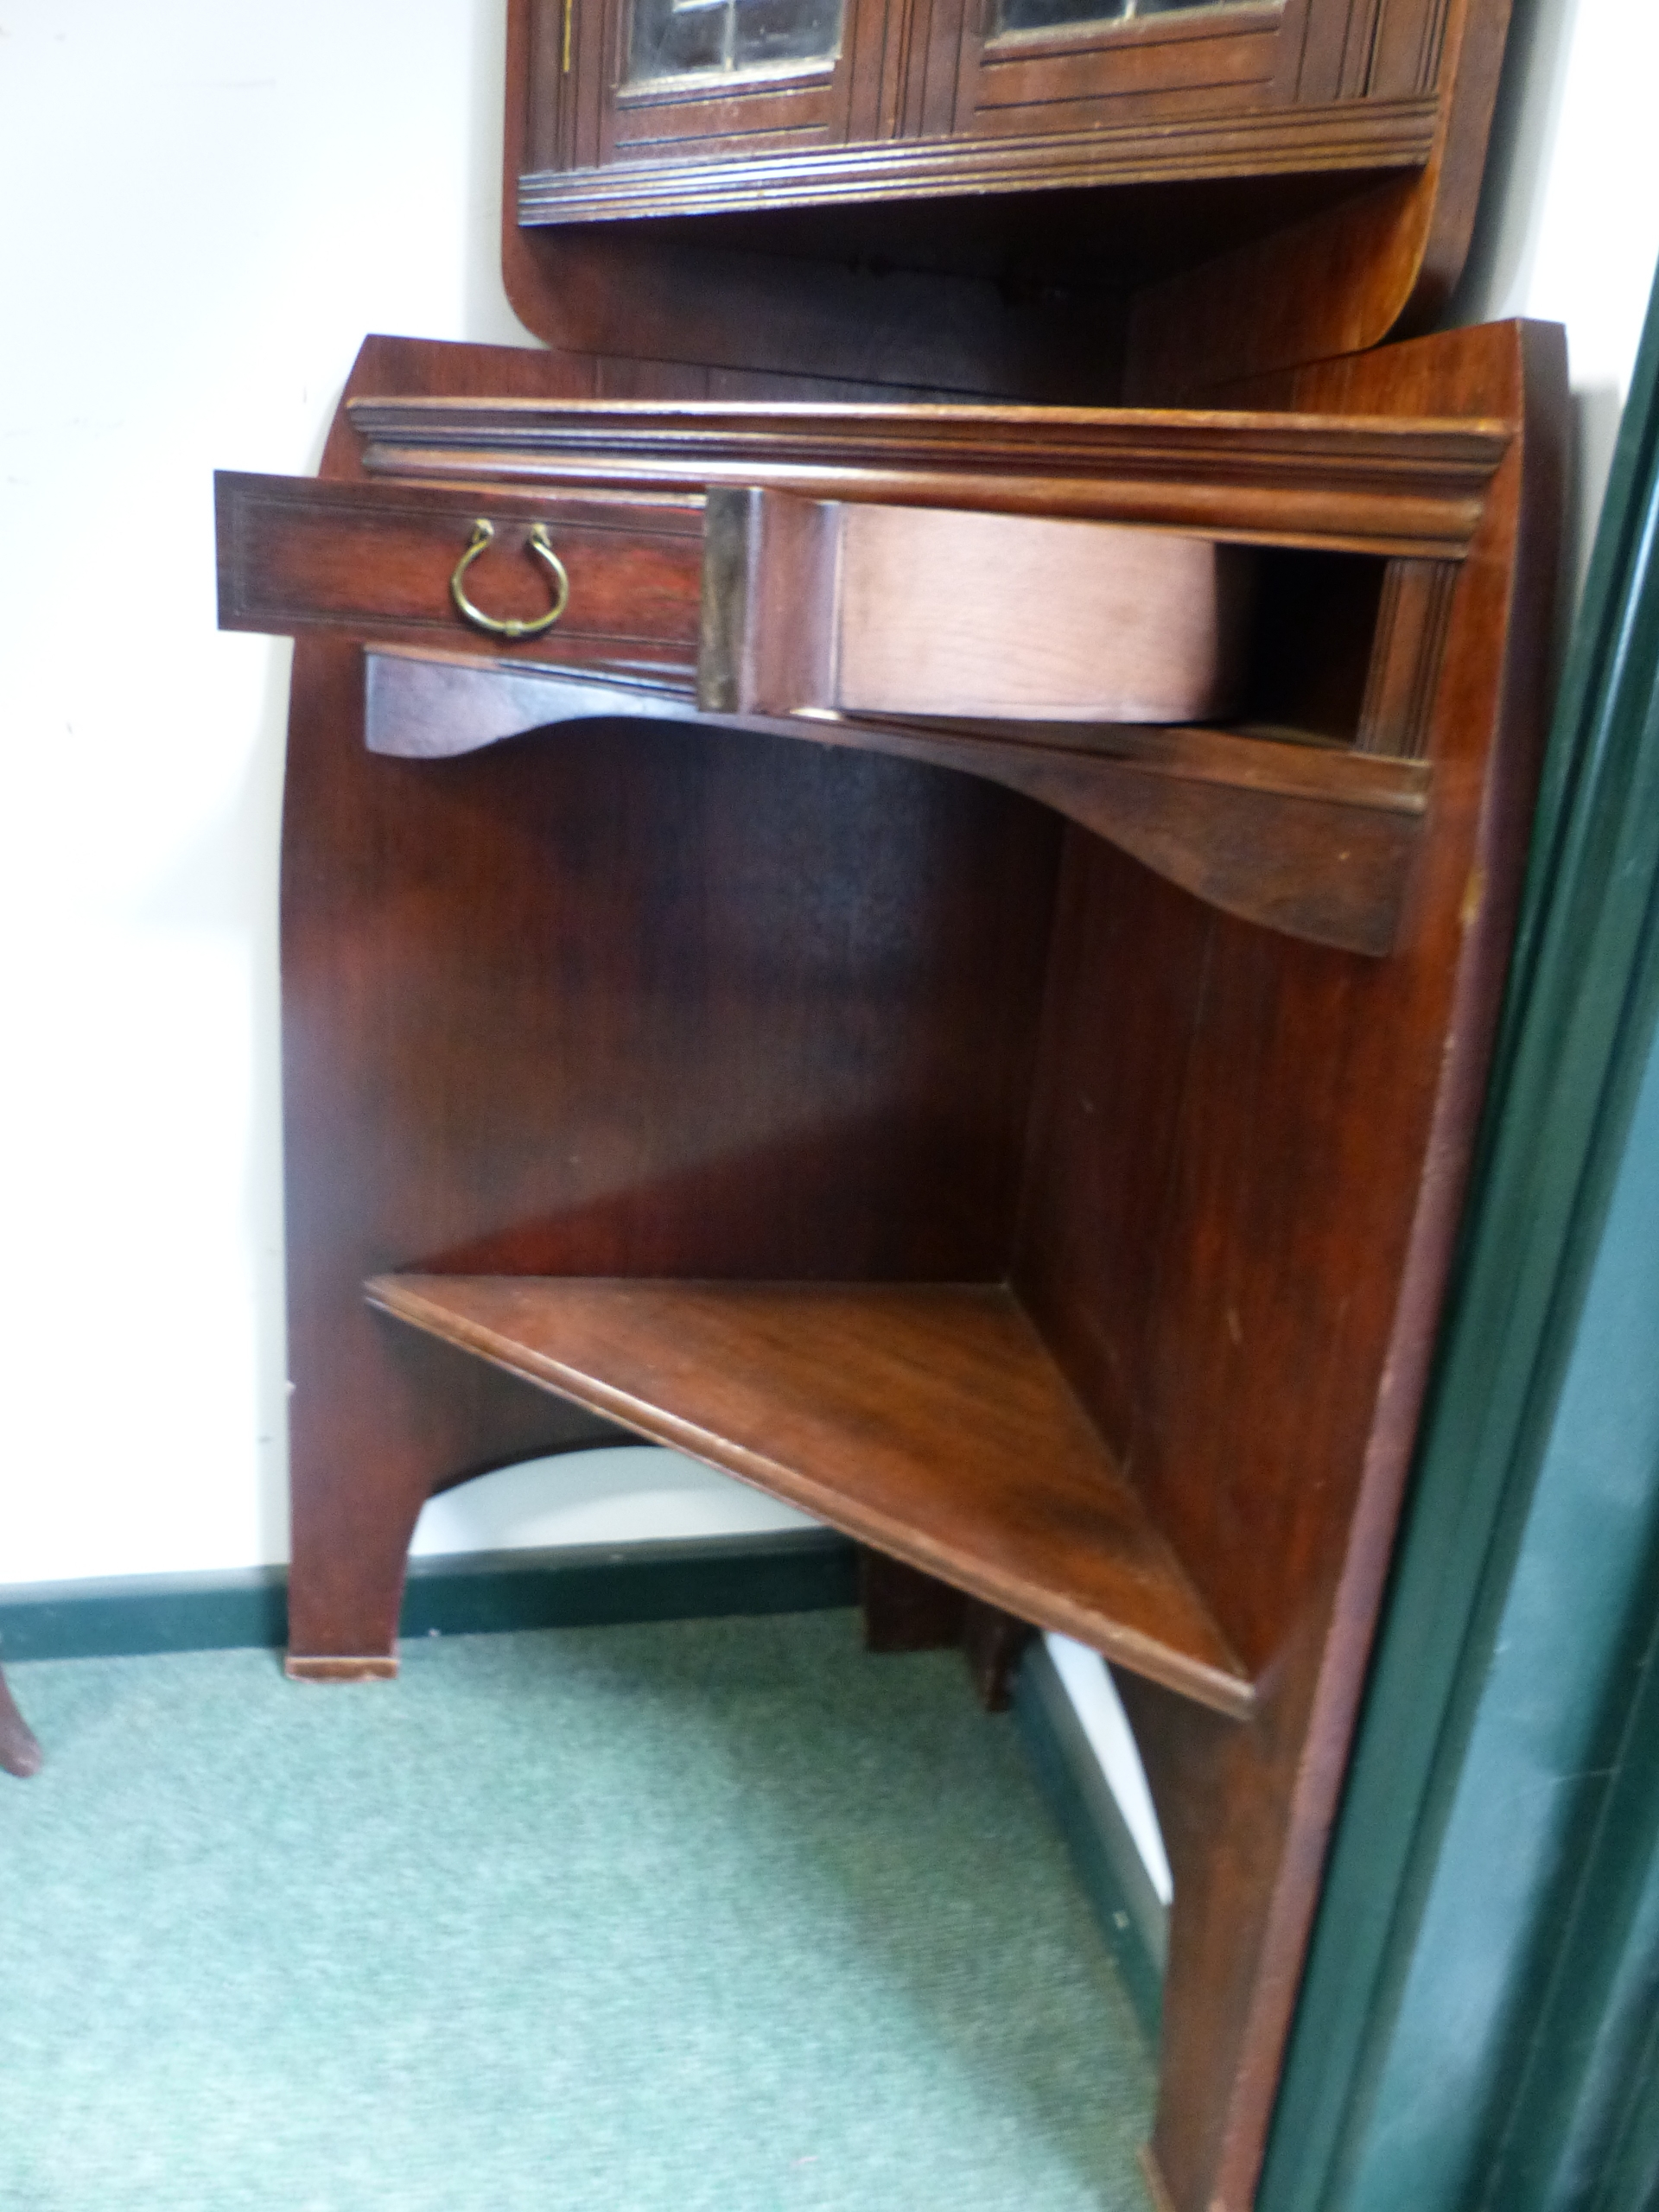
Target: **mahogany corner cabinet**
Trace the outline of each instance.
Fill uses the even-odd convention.
[[[409,1536],[433,1491],[513,1459],[635,1433],[668,1443],[803,1507],[869,1548],[873,1614],[912,1584],[962,1593],[991,1670],[1028,1624],[1078,1637],[1118,1670],[1176,1880],[1150,2189],[1175,2212],[1248,2212],[1421,1402],[1494,1028],[1537,769],[1558,527],[1566,363],[1558,330],[1509,323],[1385,344],[1457,192],[1471,202],[1502,20],[1474,6],[994,2],[988,12],[814,0],[525,5],[512,17],[507,271],[545,351],[368,340],[314,480],[219,479],[221,621],[296,638],[283,832],[283,978],[294,1510],[290,1672],[315,1679],[391,1674]],[[1243,271],[1325,255],[1325,292],[1226,337]],[[1065,254],[1111,231],[1109,262],[1071,261],[1061,301],[1014,281],[1048,207]],[[1008,149],[1099,128],[1100,173],[1030,185]],[[1188,169],[1148,182],[1130,159],[1135,130],[1179,112]],[[1315,111],[1327,168],[1271,166]],[[1382,328],[1376,227],[1389,207],[1396,256]],[[1056,107],[1014,124],[999,85]],[[1200,48],[1232,73],[1205,105]],[[1351,327],[1368,350],[1299,348]]]

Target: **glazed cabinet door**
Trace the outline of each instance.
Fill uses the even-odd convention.
[[[550,167],[601,171],[617,164],[697,162],[837,147],[851,135],[861,18],[881,18],[882,0],[549,0],[538,12],[532,127],[547,133]]]

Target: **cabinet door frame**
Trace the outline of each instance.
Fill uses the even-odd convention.
[[[1433,92],[1438,81],[1448,11],[1444,0],[1237,0],[1173,13],[1079,23],[1039,31],[995,32],[992,27],[996,0],[962,0],[963,24],[953,112],[939,124],[957,138],[1079,130],[1104,126],[1154,127],[1166,118],[1211,116],[1219,119],[1256,109],[1418,99]]]
[[[531,137],[546,147],[550,167],[601,171],[615,165],[731,160],[838,146],[874,134],[876,91],[865,81],[880,67],[883,0],[844,0],[841,45],[835,57],[775,71],[653,80],[632,86],[626,81],[633,0],[602,0],[597,7],[567,0],[539,8],[531,86]]]
[[[1085,22],[1041,30],[996,32],[991,28],[995,0],[964,0],[953,111],[947,126],[957,138],[1069,133],[1106,126],[1154,127],[1167,116],[1209,115],[1218,118],[1295,101],[1309,16],[1319,13],[1322,0],[1231,0],[1226,4],[1141,17]]]

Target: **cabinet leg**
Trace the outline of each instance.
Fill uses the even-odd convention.
[[[896,1654],[957,1647],[963,1649],[980,1699],[987,1712],[1007,1710],[1020,1655],[1034,1631],[1027,1624],[913,1567],[868,1548],[860,1548],[860,1589],[866,1648],[874,1654]]]
[[[502,1144],[516,1158],[557,1155],[547,1071],[558,1055],[530,1050],[524,1008],[540,999],[550,939],[514,901],[525,882],[558,884],[557,870],[514,868],[533,779],[496,768],[470,781],[402,775],[364,750],[362,654],[349,643],[308,639],[295,651],[284,810],[283,963],[292,1536],[288,1672],[298,1678],[331,1680],[392,1675],[408,1545],[423,1503],[434,1491],[512,1461],[619,1437],[613,1426],[368,1312],[363,1282],[390,1266],[431,1260],[501,1221],[546,1210],[500,1185],[493,1158]],[[481,1071],[524,1070],[521,1122],[474,1110],[495,1091]],[[531,1239],[529,1248],[482,1264],[555,1271],[562,1262]],[[469,873],[458,859],[471,822],[484,849]]]
[[[410,1542],[423,1505],[435,1490],[517,1460],[615,1438],[610,1426],[371,1313],[356,1295],[296,1300],[289,1331],[295,1383],[290,1441],[292,1530],[288,1675],[299,1680],[333,1681],[392,1677],[397,1670],[396,1643]]]
[[[1295,1985],[1299,1950],[1284,1968],[1285,1928],[1303,1922],[1317,1879],[1325,1808],[1311,1818],[1309,1799],[1328,1794],[1331,1777],[1298,1762],[1304,1736],[1269,1703],[1259,1717],[1242,1726],[1187,1704],[1150,1684],[1121,1674],[1116,1678],[1147,1773],[1173,1875],[1174,1892],[1163,2005],[1159,2111],[1144,2160],[1159,2207],[1205,2208],[1205,2212],[1250,2212]]]
[[[1166,2184],[1153,2145],[1147,2145],[1142,2147],[1138,2158],[1142,2177],[1155,2212],[1177,2212],[1177,2209]]]
[[[981,1600],[970,1599],[965,1602],[962,1638],[963,1647],[981,1702],[988,1713],[1007,1711],[1011,1704],[1014,1681],[1023,1653],[1036,1631],[1029,1624]]]
[[[966,1601],[960,1592],[919,1570],[862,1546],[859,1552],[860,1593],[866,1649],[875,1654],[900,1654],[955,1647],[962,1641]]]

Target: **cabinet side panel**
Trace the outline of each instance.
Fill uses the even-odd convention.
[[[1215,917],[1211,910],[1164,882],[1101,839],[1075,827],[1067,835],[1015,1261],[1015,1284],[1027,1308],[1118,1455],[1127,1461],[1134,1433],[1148,1322],[1155,1299],[1181,1101]]]
[[[1251,2196],[1430,1355],[1496,1009],[1535,765],[1554,544],[1564,372],[1556,334],[1497,326],[1257,385],[1249,401],[1335,411],[1476,414],[1527,422],[1494,482],[1482,528],[1459,578],[1430,730],[1431,826],[1398,953],[1379,963],[1295,944],[1222,916],[1212,924],[1179,1096],[1128,1411],[1067,1348],[1097,1312],[1128,1338],[1122,1291],[1065,1279],[1027,1229],[1020,1246],[1022,1287],[1102,1421],[1129,1424],[1128,1468],[1142,1497],[1256,1680],[1259,1714],[1230,1732],[1154,1688],[1125,1688],[1171,1851],[1176,1890],[1156,2153],[1169,2201],[1185,2212],[1244,2212]],[[1074,1113],[1070,1184],[1100,1229],[1077,1228],[1071,1249],[1111,1266],[1109,1201],[1124,1205],[1134,1156]],[[1168,921],[1127,950],[1096,924],[1099,964],[1120,976],[1169,941]],[[1050,1006],[1039,1099],[1053,1096],[1060,1033]],[[1077,990],[1071,1052],[1087,1067],[1086,994]],[[1040,1109],[1032,1159],[1046,1164]]]
[[[429,1341],[392,1328],[365,1306],[361,1286],[372,1255],[410,1224],[401,1203],[418,1212],[422,1195],[411,1185],[401,1193],[391,1163],[401,1123],[397,1069],[377,1053],[385,974],[377,974],[348,926],[357,901],[372,895],[384,824],[354,821],[362,695],[361,656],[349,643],[308,639],[296,646],[292,681],[283,870],[283,1007],[293,1561],[289,1634],[292,1656],[385,1660],[393,1649],[408,1543],[422,1503],[433,1489],[512,1460],[622,1438],[610,1424]]]

